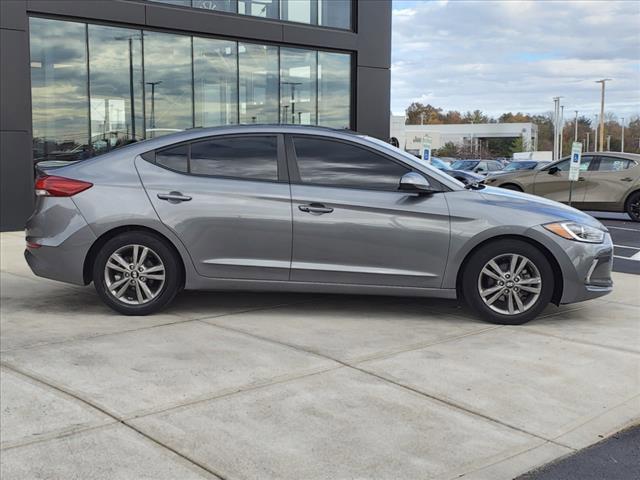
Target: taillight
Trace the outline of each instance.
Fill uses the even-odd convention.
[[[65,197],[69,197],[79,193],[93,186],[93,184],[88,182],[56,176],[45,176],[38,177],[35,183],[35,194],[38,196]]]

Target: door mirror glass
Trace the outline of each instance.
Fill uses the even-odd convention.
[[[404,191],[416,193],[425,193],[434,192],[435,190],[427,179],[422,175],[418,173],[414,172],[409,172],[401,177],[399,186],[399,190]]]

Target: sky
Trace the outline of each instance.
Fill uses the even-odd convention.
[[[575,110],[591,118],[600,111],[600,86],[595,80],[611,78],[606,87],[605,111],[627,119],[640,113],[640,2],[632,0],[587,1],[453,0],[393,0],[393,23],[391,85],[391,108],[393,113],[402,115],[411,102],[429,103],[445,110],[469,111],[477,109],[496,117],[505,111],[542,114],[553,110],[553,96],[563,96],[561,102],[565,107],[565,118],[573,116]]]

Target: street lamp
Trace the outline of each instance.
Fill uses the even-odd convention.
[[[155,128],[155,86],[160,84],[163,82],[161,81],[157,81],[153,82],[145,82],[146,84],[151,85],[151,128]]]
[[[578,110],[576,110],[575,113],[575,127],[574,138],[574,142],[577,142],[578,138]]]
[[[595,114],[595,129],[594,135],[595,133],[594,140],[594,152],[597,152],[598,150],[598,114]]]
[[[559,158],[562,157],[563,153],[563,141],[564,119],[564,105],[561,105],[560,108],[561,109],[560,120],[559,142]]]
[[[624,152],[624,127],[625,129],[624,122],[624,117],[621,117],[621,152]]]
[[[602,86],[601,91],[601,101],[600,122],[600,138],[599,151],[603,151],[604,137],[604,112],[605,90],[605,86],[606,82],[613,79],[602,79],[594,82],[597,83],[601,83]]]

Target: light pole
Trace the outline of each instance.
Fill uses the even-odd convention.
[[[554,111],[553,124],[554,128],[553,147],[553,160],[559,160],[558,148],[559,114],[559,102],[561,97],[553,97],[554,103]]]
[[[563,140],[564,118],[564,106],[562,105],[560,106],[561,110],[560,121],[559,142],[559,158],[561,158],[563,154]]]
[[[610,151],[610,145],[611,135],[607,135],[607,151]]]
[[[578,110],[576,110],[575,113],[575,125],[574,138],[574,142],[577,142],[578,138]]]
[[[590,132],[587,132],[586,135],[586,146],[585,151],[589,151],[590,145]]]
[[[598,114],[595,114],[595,125],[594,148],[594,152],[597,152],[598,150]]]
[[[153,82],[145,82],[146,84],[151,85],[151,128],[155,128],[156,127],[155,122],[155,86],[160,84],[163,82],[161,81],[157,81]]]
[[[621,152],[624,152],[624,127],[625,129],[624,122],[624,117],[621,117]]]
[[[604,112],[605,90],[605,85],[607,81],[611,81],[613,79],[602,79],[595,82],[596,83],[601,83],[602,86],[601,91],[601,99],[600,122],[600,138],[599,151],[603,151],[604,139]]]

